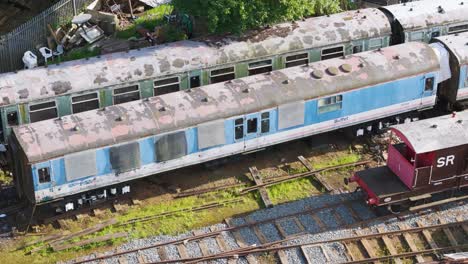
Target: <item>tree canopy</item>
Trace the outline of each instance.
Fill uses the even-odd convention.
[[[348,0],[173,0],[172,3],[177,10],[190,15],[206,19],[208,29],[211,33],[218,32],[230,32],[239,33],[249,29],[283,21],[288,21],[300,19],[304,17],[315,16],[340,12],[343,3],[347,4]]]

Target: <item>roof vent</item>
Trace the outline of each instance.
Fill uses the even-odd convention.
[[[115,120],[116,122],[120,122],[123,121],[123,117],[121,116],[117,117]]]
[[[205,97],[201,99],[202,102],[207,103],[208,102],[208,98],[206,97]]]
[[[458,120],[457,123],[462,124],[463,122],[463,120]]]
[[[59,117],[54,120],[56,121],[62,121],[62,117],[59,116]]]
[[[314,70],[311,74],[311,76],[317,79],[319,79],[323,78],[324,75],[322,71],[320,70]]]
[[[71,130],[75,132],[78,132],[80,130],[79,126],[75,125],[77,126],[74,126]]]
[[[264,74],[266,75],[271,75],[271,72],[269,71]]]
[[[460,5],[464,5],[464,2],[460,2]]]
[[[437,128],[438,127],[437,124],[433,124],[432,126],[431,124],[431,128]]]
[[[231,84],[232,82],[232,80],[227,80],[226,82],[227,84]]]
[[[364,63],[360,63],[358,66],[359,68],[363,68],[365,66]]]
[[[446,12],[445,11],[442,7],[443,6],[438,6],[438,12],[442,14]]]
[[[136,59],[137,58],[133,56],[129,59],[132,61],[135,61]]]
[[[149,97],[145,98],[144,97],[143,102],[149,102],[149,98],[147,98]]]
[[[166,110],[166,108],[164,106],[159,108],[159,112],[165,112]]]
[[[352,66],[349,64],[344,64],[340,66],[341,71],[345,72],[346,73],[350,73],[352,70]]]
[[[249,88],[244,89],[242,92],[245,93],[249,93],[250,92]]]
[[[362,19],[366,19],[368,17],[364,15],[362,18]]]
[[[398,55],[396,55],[394,56],[393,57],[394,60],[399,60],[400,58],[400,56]]]
[[[99,109],[99,111],[106,111],[106,107],[101,107],[103,108]]]
[[[409,10],[410,12],[413,11],[413,8],[410,8]]]
[[[281,83],[285,84],[289,84],[290,83],[288,79],[286,80],[285,80]]]
[[[339,75],[338,74],[339,72],[337,68],[332,66],[332,67],[327,68],[327,73],[333,76]]]

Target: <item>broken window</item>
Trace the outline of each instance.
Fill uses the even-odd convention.
[[[241,139],[244,137],[244,125],[243,118],[239,118],[235,120],[235,138],[236,140]]]
[[[272,71],[273,67],[272,66],[272,60],[270,59],[268,60],[266,60],[257,62],[249,63],[248,67],[249,75],[249,76],[259,74],[268,72]]]
[[[449,34],[454,34],[463,32],[468,31],[468,24],[464,24],[464,25],[453,26],[448,29]]]
[[[7,125],[10,126],[15,126],[19,124],[18,115],[19,114],[15,111],[13,112],[7,112]]]
[[[429,77],[431,78],[427,78],[425,82],[425,89],[426,93],[428,91],[433,91],[434,85],[434,77]]]
[[[42,168],[38,169],[39,184],[40,183],[49,183],[51,181],[50,172],[49,168],[45,167],[47,168]]]
[[[117,88],[113,90],[113,96],[114,104],[120,104],[132,101],[139,100],[140,98],[140,94],[138,85],[132,85],[134,86],[130,86],[121,88]]]
[[[318,104],[318,110],[319,114],[338,110],[342,109],[342,95],[336,95],[338,96],[333,96],[325,98],[319,99]]]
[[[321,60],[325,60],[344,56],[344,47],[342,46],[338,46],[340,47],[336,47],[325,49],[323,49],[321,55]]]
[[[30,105],[29,107],[30,123],[35,122],[43,120],[52,119],[58,117],[56,104],[54,100],[50,102],[43,103],[32,105]]]
[[[286,62],[285,66],[286,68],[291,67],[302,65],[305,65],[309,63],[308,54],[309,53],[301,53],[303,54],[299,54],[288,56],[286,58]]]
[[[154,81],[154,94],[155,96],[169,93],[176,92],[180,90],[180,84],[179,77],[173,77],[165,79],[159,80]]]
[[[269,112],[265,112],[261,114],[261,133],[268,133],[270,130],[270,114]]]
[[[115,146],[110,148],[110,161],[112,168],[115,172],[117,174],[134,170],[140,168],[140,150],[138,142],[134,142],[132,143],[128,143],[123,145]]]
[[[99,102],[98,93],[91,93],[89,94],[81,95],[72,97],[72,113],[78,113],[95,109],[99,108]]]
[[[200,76],[193,76],[191,77],[190,78],[190,88],[194,88],[202,86],[201,85]]]
[[[257,131],[257,120],[259,119],[255,118],[252,118],[247,120],[247,133],[249,134],[258,132]]]
[[[160,162],[167,161],[179,158],[187,155],[187,145],[185,133],[184,131],[180,131],[175,133],[162,136],[158,138],[155,144],[156,154],[157,161]]]
[[[233,67],[229,67],[227,68],[212,70],[210,73],[210,83],[215,83],[222,82],[230,80],[235,79],[235,68]]]
[[[362,45],[356,45],[358,46],[353,46],[353,54],[359,53],[362,52]]]

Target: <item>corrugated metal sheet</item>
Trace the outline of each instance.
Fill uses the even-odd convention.
[[[64,117],[60,119],[43,121],[15,127],[14,132],[30,162],[37,162],[79,151],[135,140],[140,138],[194,126],[204,123],[236,116],[286,104],[351,90],[358,88],[392,81],[402,78],[439,70],[438,58],[428,44],[420,43],[408,43],[401,46],[395,46],[383,49],[335,59],[314,63],[309,66],[301,66],[243,78],[230,82],[213,84],[188,91],[183,91],[109,107],[104,110],[95,110]],[[340,70],[335,77],[326,72],[332,67],[340,69],[345,65],[352,68],[350,73]],[[323,72],[323,76],[320,80],[310,76],[312,72]]]
[[[456,35],[450,35],[436,38],[439,42],[443,43],[456,57],[461,65],[463,65],[468,64],[468,32],[467,32]],[[468,17],[468,12],[467,15]]]
[[[395,18],[400,22],[404,30],[414,30],[440,25],[445,25],[451,23],[468,22],[468,1],[464,0],[427,0],[423,1],[419,1],[382,7],[392,13]]]
[[[346,12],[326,17],[311,18],[295,23],[280,24],[268,29],[238,38],[229,38],[201,41],[182,41],[166,45],[105,55],[87,60],[78,60],[50,66],[0,75],[0,106],[32,101],[69,93],[74,93],[129,82],[160,77],[169,74],[180,73],[202,68],[210,67],[299,50],[326,46],[353,40],[386,36],[391,34],[391,30],[388,20],[382,12],[376,9],[365,9],[363,10]]]
[[[392,129],[401,132],[408,140],[408,142],[417,154],[440,150],[458,146],[468,144],[468,111],[456,113],[455,118],[450,115],[423,120],[413,123],[404,124],[393,126]]]

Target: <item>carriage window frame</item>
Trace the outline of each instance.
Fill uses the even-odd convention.
[[[136,85],[132,85],[116,88],[115,87],[112,91],[112,97],[113,105],[125,103],[133,101],[136,101],[141,99],[140,88],[139,84],[134,84]],[[131,94],[136,94],[138,95],[138,99],[126,100],[116,103],[116,99],[120,99],[117,97],[123,96],[122,99],[126,98],[125,96]],[[124,91],[127,90],[129,91]]]
[[[448,28],[448,34],[450,35],[464,32],[468,31],[468,24],[462,24],[460,25],[452,26]]]
[[[234,121],[234,136],[235,140],[240,140],[244,138],[244,118],[236,118]]]
[[[247,127],[247,134],[252,134],[257,133],[258,129],[258,118],[256,117],[251,117],[253,118],[248,118],[246,123]]]
[[[51,172],[49,167],[44,167],[42,168],[38,168],[37,170],[38,176],[38,180],[39,184],[46,184],[51,182]]]
[[[19,126],[19,118],[18,111],[14,110],[15,111],[6,111],[6,121],[7,127]],[[9,115],[13,115],[14,117],[13,122],[10,122],[10,118]]]
[[[223,82],[235,79],[235,66],[232,66],[223,68],[215,69],[214,69],[210,71],[210,82],[211,84]]]
[[[174,92],[180,91],[180,77],[178,76],[174,76],[176,77],[172,77],[154,80],[153,83],[153,92],[155,96],[157,96]],[[166,83],[162,83],[166,81],[170,81]],[[163,91],[164,92],[159,92],[159,91]]]
[[[424,41],[424,32],[420,31],[415,31],[417,32],[410,32],[410,40],[413,41]],[[415,35],[418,35],[416,38]],[[419,36],[420,33],[420,38]]]
[[[432,92],[434,89],[435,78],[434,77],[430,77],[425,79],[425,83],[424,92]]]
[[[264,112],[262,113],[261,114],[261,132],[262,134],[269,133],[270,131],[270,112]]]
[[[74,114],[91,110],[98,109],[100,105],[100,101],[99,94],[98,92],[92,92],[94,93],[79,94],[81,95],[72,96],[71,99],[72,113]],[[97,107],[82,111],[75,111],[74,106],[77,105],[83,105],[90,102],[96,102],[97,100]],[[95,95],[95,97],[94,98],[84,99],[80,99],[90,95]],[[80,100],[74,102],[75,99]]]
[[[57,104],[55,100],[51,101],[44,102],[28,105],[30,123],[38,122],[41,121],[49,119],[57,118],[58,116],[58,109]],[[37,120],[33,120],[32,116],[35,114],[48,111],[53,109],[54,111],[54,115],[53,117],[49,117],[42,119]],[[40,107],[43,106],[45,107]]]
[[[303,53],[293,54],[285,57],[285,68],[286,68],[303,65],[307,65],[309,62],[309,56],[308,52]]]
[[[332,96],[319,99],[317,104],[318,108],[318,113],[321,114],[341,110],[342,108],[343,99],[343,95],[334,95],[336,96]]]
[[[273,60],[271,59],[266,59],[264,60],[248,63],[248,74],[249,76],[270,72],[273,70]]]
[[[370,39],[369,42],[369,51],[371,50],[375,50],[383,47],[383,39],[381,38],[373,38],[375,39]],[[376,41],[380,42],[377,44],[373,42],[378,42]]]
[[[335,58],[341,57],[345,55],[345,50],[344,45],[339,45],[341,46],[336,46],[327,48],[323,48],[321,51],[321,60],[325,60]],[[341,50],[338,50],[339,49]]]

